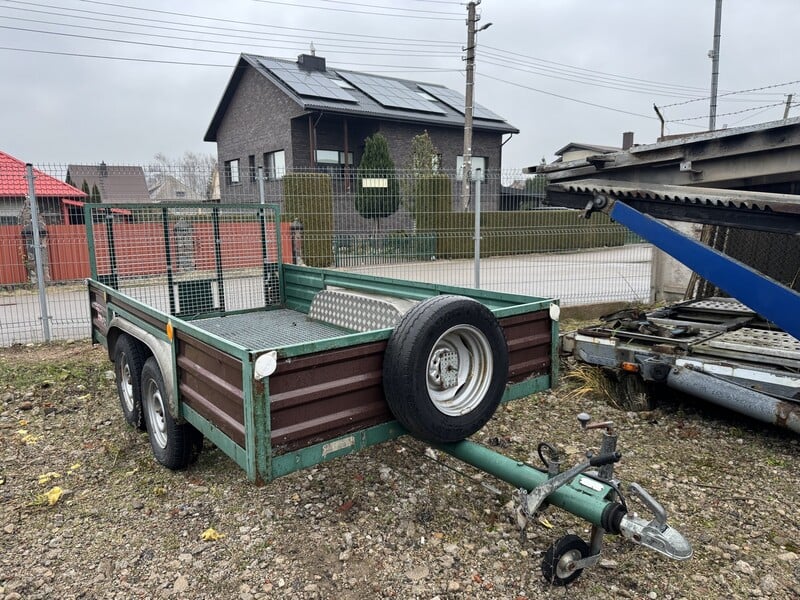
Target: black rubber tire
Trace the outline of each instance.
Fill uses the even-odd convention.
[[[178,470],[185,468],[197,459],[202,448],[203,435],[189,423],[179,424],[175,422],[168,408],[167,393],[162,374],[155,358],[151,357],[146,360],[142,372],[142,407],[152,450],[157,461],[169,469]]]
[[[654,395],[653,384],[644,381],[642,377],[635,373],[620,373],[617,384],[618,395],[620,407],[625,410],[636,412],[653,410],[656,404]]]
[[[114,351],[114,368],[117,391],[125,421],[130,425],[144,432],[145,427],[142,409],[141,376],[146,356],[142,346],[127,334],[122,334],[117,340]]]
[[[426,299],[410,309],[395,328],[386,348],[383,365],[383,383],[386,399],[395,418],[414,436],[431,443],[447,443],[463,440],[479,430],[493,415],[503,395],[508,377],[508,348],[502,329],[491,311],[479,302],[466,297],[445,295]],[[451,394],[455,395],[451,400],[444,397]]]
[[[555,586],[563,586],[567,585],[579,577],[584,569],[572,569],[569,564],[571,560],[578,560],[588,557],[591,551],[589,545],[578,536],[570,534],[562,537],[553,543],[546,551],[541,564],[542,575],[546,581]]]

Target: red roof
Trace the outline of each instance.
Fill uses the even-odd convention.
[[[24,162],[10,155],[0,151],[0,197],[23,197],[28,195],[28,183],[26,177],[26,166]],[[84,192],[34,168],[34,187],[36,197],[83,198],[87,196]]]

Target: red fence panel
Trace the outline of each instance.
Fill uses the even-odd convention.
[[[115,223],[113,232],[117,270],[120,276],[166,274],[166,255],[164,247],[163,226],[159,223]],[[90,276],[88,244],[84,225],[49,225],[46,241],[51,281],[81,280]],[[220,231],[223,269],[258,267],[262,265],[260,227],[258,223],[220,223]],[[24,253],[20,226],[0,226],[0,284],[25,283],[27,279],[23,259]],[[200,223],[193,226],[193,270],[215,270],[215,262],[213,228],[210,223]],[[94,228],[95,252],[99,273],[106,274],[111,272],[107,230],[103,224],[96,224]],[[281,223],[282,262],[292,263],[292,251],[290,223]],[[269,262],[277,262],[277,248],[274,228],[268,227],[267,244]],[[178,265],[179,248],[175,236],[170,234],[170,251],[173,264]]]
[[[86,231],[84,225],[48,225],[47,247],[49,255],[50,274],[52,281],[66,281],[84,279],[90,276],[89,259]]]
[[[28,281],[23,259],[24,251],[22,237],[22,227],[18,225],[8,225],[4,226],[0,226],[0,285],[6,285],[24,283]]]

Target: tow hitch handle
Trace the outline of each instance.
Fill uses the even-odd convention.
[[[622,456],[621,452],[613,452],[613,453],[596,456],[589,457],[589,465],[592,467],[598,467],[610,464],[619,462]]]

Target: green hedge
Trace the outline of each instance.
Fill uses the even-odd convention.
[[[286,219],[290,221],[297,217],[303,225],[303,260],[308,266],[327,267],[333,265],[333,207],[331,178],[328,174],[305,173],[288,174],[283,177],[284,213]]]
[[[579,218],[579,211],[561,210],[533,210],[529,211],[507,211],[483,212],[481,216],[481,257],[503,255],[526,254],[537,252],[550,252],[623,245],[627,229],[613,222],[604,214],[596,213],[588,220]],[[451,211],[417,217],[417,227],[418,231],[434,231],[437,235],[437,255],[441,258],[462,258],[474,256],[474,213],[455,212]]]
[[[418,230],[433,232],[440,232],[448,226],[449,218],[452,213],[452,183],[449,176],[442,174],[436,174],[417,177],[412,184],[412,191],[414,198],[413,212]]]

